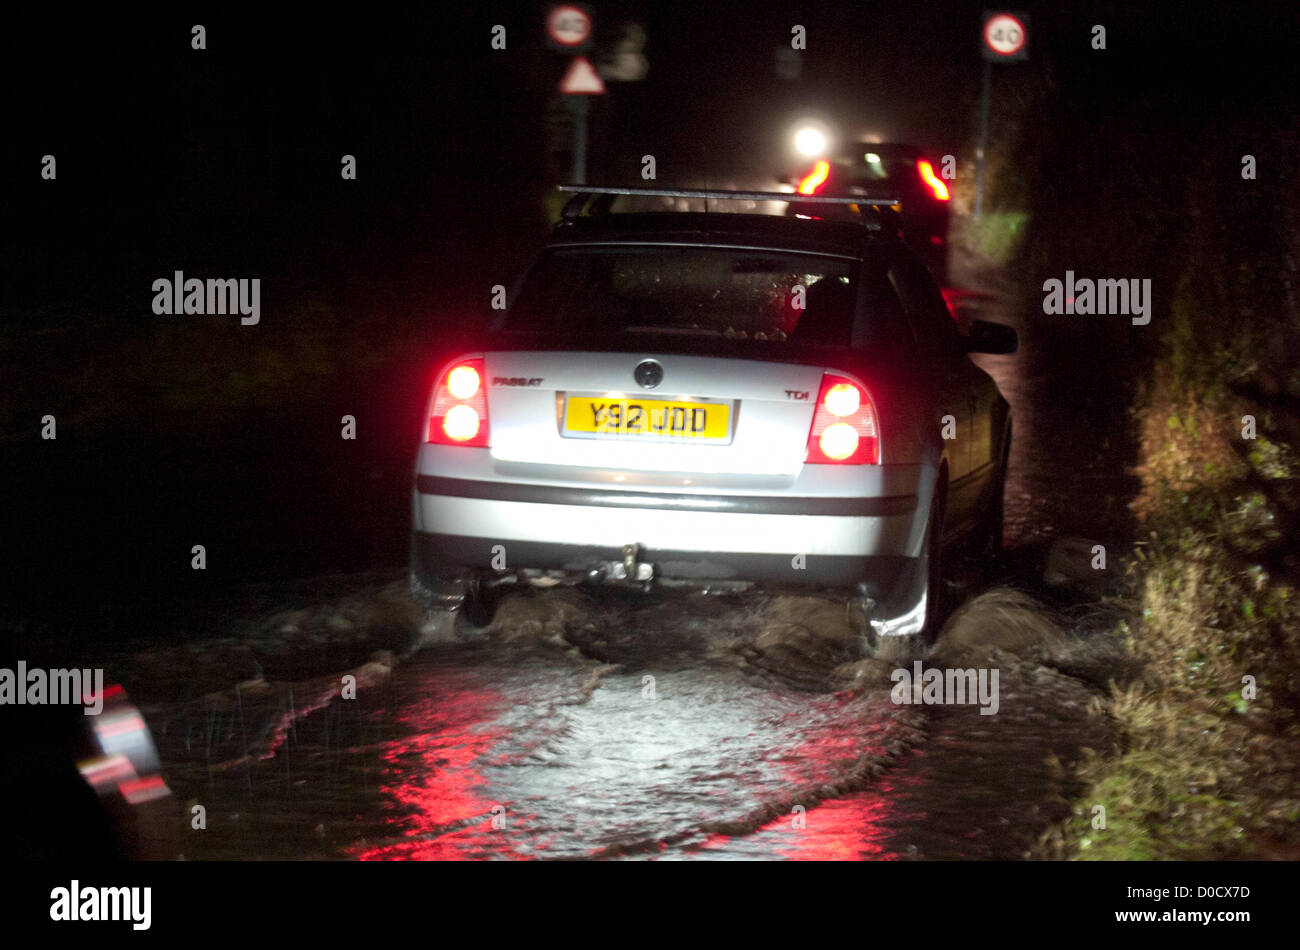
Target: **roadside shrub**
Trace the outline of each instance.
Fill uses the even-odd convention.
[[[1102,859],[1217,859],[1300,855],[1300,570],[1294,542],[1300,505],[1300,412],[1292,341],[1300,331],[1292,295],[1294,260],[1257,234],[1232,234],[1203,225],[1170,309],[1160,360],[1136,407],[1140,488],[1132,507],[1146,533],[1129,568],[1135,615],[1123,632],[1139,673],[1096,705],[1115,724],[1116,748],[1088,754],[1077,771],[1087,788],[1062,827],[1050,829],[1039,844],[1042,857]],[[1233,249],[1252,240],[1258,255],[1248,267]],[[1106,828],[1095,827],[1095,805],[1105,807]]]

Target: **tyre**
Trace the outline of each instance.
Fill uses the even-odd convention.
[[[994,497],[986,515],[984,527],[985,542],[984,547],[984,558],[987,566],[993,568],[1003,555],[1005,477],[999,477]]]
[[[500,594],[498,588],[486,584],[480,574],[472,574],[465,582],[465,596],[459,612],[466,622],[472,627],[480,630],[491,625],[495,617],[500,600]]]
[[[929,645],[935,642],[946,614],[947,601],[943,570],[943,551],[942,536],[943,532],[946,485],[941,484],[934,497],[926,530],[924,549],[926,586],[925,593],[925,621],[919,636],[922,642]]]
[[[1005,492],[1011,438],[1009,430],[1004,443],[1002,463],[995,483],[987,502],[978,537],[978,543],[974,553],[979,560],[985,582],[991,581],[999,568],[1004,551]]]
[[[460,568],[449,569],[430,558],[422,555],[417,534],[412,531],[410,546],[410,557],[409,584],[412,597],[424,608],[451,611],[459,610],[464,602],[467,584],[465,570]]]

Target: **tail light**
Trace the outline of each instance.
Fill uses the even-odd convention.
[[[435,387],[430,414],[426,441],[437,444],[488,447],[489,421],[482,358],[459,360],[445,371]]]
[[[798,193],[804,195],[813,195],[826,181],[829,175],[829,162],[822,160],[816,163],[812,171],[799,182]]]
[[[950,201],[950,193],[946,184],[935,174],[932,164],[925,160],[917,160],[917,166],[918,172],[925,183],[930,189],[935,199],[942,201]]]
[[[806,462],[824,464],[877,464],[879,460],[879,428],[876,413],[869,393],[861,386],[842,376],[826,372],[821,385],[807,447]]]

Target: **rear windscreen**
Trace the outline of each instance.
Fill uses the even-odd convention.
[[[557,248],[544,255],[530,272],[504,322],[505,330],[686,335],[842,346],[852,345],[860,268],[858,261],[833,257],[739,248],[656,246]]]
[[[884,151],[878,152],[865,150],[844,163],[844,167],[849,177],[864,184],[891,182],[909,183],[916,175],[915,160],[908,156]]]

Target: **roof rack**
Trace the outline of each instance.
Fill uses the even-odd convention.
[[[871,220],[862,212],[865,207],[877,209],[902,205],[900,198],[880,196],[839,196],[833,197],[781,192],[619,187],[584,185],[560,185],[557,190],[572,193],[562,212],[563,220],[573,220],[582,216],[589,206],[593,215],[608,214],[614,201],[620,196],[717,199],[724,200],[779,201],[788,203],[856,206],[863,221],[869,227],[880,228],[879,219]]]

